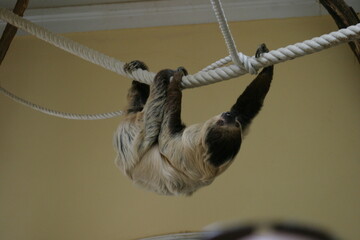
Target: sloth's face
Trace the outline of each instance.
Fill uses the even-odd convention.
[[[240,123],[237,118],[233,113],[229,112],[225,112],[220,115],[218,120],[216,121],[216,125],[219,126],[235,126],[236,128],[240,128]]]
[[[242,131],[241,126],[239,122],[233,114],[229,113],[223,113],[212,118],[207,121],[203,126],[202,131],[203,141],[203,145],[207,154],[207,159],[210,163],[216,167],[220,167],[222,165],[226,162],[228,162],[234,158],[238,152],[240,148],[242,140]]]

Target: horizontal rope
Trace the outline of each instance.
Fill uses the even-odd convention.
[[[275,50],[273,50],[268,53],[264,53],[262,57],[257,59],[252,57],[250,61],[255,64],[255,68],[259,69],[258,68],[262,66],[266,66],[279,63],[299,57],[318,52],[328,48],[336,46],[342,43],[353,41],[360,38],[360,23],[340,30],[325,34],[319,37],[315,37],[310,40],[307,40]],[[217,61],[204,68],[202,71],[208,71],[216,69],[221,67],[231,62],[232,60],[230,55]]]
[[[360,23],[337,31],[307,40],[275,50],[273,50],[267,53],[263,53],[261,57],[257,58],[253,56],[248,59],[250,63],[255,69],[256,71],[264,67],[276,64],[321,51],[325,49],[339,45],[339,44],[355,40],[360,38]],[[191,88],[198,87],[238,77],[247,73],[245,69],[236,65],[231,65],[224,67],[223,66],[231,61],[231,57],[229,56],[215,62],[194,75],[189,75],[182,78],[182,86],[185,88]],[[140,80],[140,75],[136,74],[142,70],[138,70],[133,73],[137,80]]]

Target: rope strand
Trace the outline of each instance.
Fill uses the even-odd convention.
[[[78,120],[99,120],[112,118],[117,117],[122,115],[123,113],[122,111],[118,111],[105,113],[97,114],[78,114],[68,113],[52,110],[38,105],[30,102],[17,96],[12,93],[1,87],[0,88],[0,92],[4,94],[6,96],[17,102],[37,111],[53,116],[67,119]]]

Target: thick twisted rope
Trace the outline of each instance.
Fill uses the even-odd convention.
[[[259,69],[266,66],[279,63],[299,57],[318,52],[328,48],[336,46],[342,43],[353,41],[360,38],[360,23],[355,25],[354,25],[317,37],[301,42],[271,51],[262,55],[262,57],[258,58],[251,57],[249,60],[253,65],[255,69]],[[204,68],[202,71],[208,71],[218,69],[232,61],[231,56],[228,56],[224,58],[219,60]]]
[[[66,51],[121,75],[126,76],[141,82],[150,84],[155,76],[155,73],[144,71],[140,69],[129,75],[123,71],[124,63],[120,61],[94,50],[61,36],[55,34],[20,17],[6,9],[0,7],[0,18],[21,29],[45,41]],[[256,71],[261,68],[289,60],[326,49],[336,45],[354,40],[360,38],[360,23],[340,30],[292,45],[265,53],[260,58],[251,57],[244,55],[248,62]],[[231,58],[229,56],[210,65],[196,74],[183,77],[181,85],[185,88],[198,87],[233,78],[246,74],[249,71],[237,65],[232,65],[225,67],[221,67],[230,62]],[[41,111],[42,107],[38,106],[33,108]],[[29,106],[25,99],[20,102]],[[6,89],[1,88],[4,94]]]
[[[339,44],[355,40],[360,38],[360,23],[355,25],[336,31],[308,40],[281,48],[262,54],[260,58],[251,57],[248,59],[251,65],[257,70],[264,67],[290,60],[303,56],[321,51],[328,48],[339,45]],[[245,74],[248,72],[243,68],[233,65],[222,67],[231,61],[231,55],[215,62],[196,74],[185,77],[182,79],[184,87],[196,87],[234,78]]]

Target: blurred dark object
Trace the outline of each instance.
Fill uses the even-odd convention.
[[[17,31],[16,27],[9,24],[7,24],[2,35],[0,39],[0,66],[6,54],[15,35]],[[18,0],[14,8],[13,12],[19,16],[23,16],[24,12],[26,9],[28,5],[29,0]]]
[[[291,222],[269,222],[271,223],[249,224],[241,224],[233,225],[230,227],[225,227],[220,224],[213,225],[202,232],[194,232],[170,234],[145,238],[140,239],[143,240],[339,240],[327,231],[317,227]]]
[[[308,225],[299,224],[282,222],[273,222],[275,223],[261,224],[249,224],[241,226],[235,226],[227,228],[220,230],[209,231],[205,232],[203,240],[336,240],[339,238],[336,238],[329,233],[323,229],[308,226]]]
[[[320,0],[320,2],[326,9],[335,21],[337,25],[340,29],[343,28],[360,23],[360,20],[355,11],[351,6],[348,6],[344,0]],[[353,52],[357,58],[359,63],[360,63],[360,40],[354,40],[356,41],[349,42],[349,44]]]

